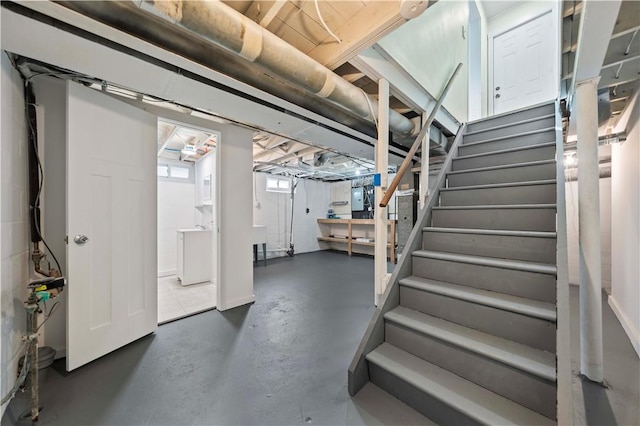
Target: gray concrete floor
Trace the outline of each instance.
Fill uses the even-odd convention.
[[[606,388],[582,379],[578,376],[580,368],[579,362],[580,344],[579,319],[579,288],[571,285],[570,289],[571,305],[571,349],[574,356],[572,362],[574,401],[574,419],[576,425],[640,425],[640,361],[628,338],[607,302],[607,295],[603,292],[602,304],[603,322],[604,370]]]
[[[373,260],[367,257],[349,257],[342,253],[319,252],[269,261],[267,266],[254,267],[256,304],[225,312],[211,311],[161,326],[156,332],[71,373],[64,372],[64,360],[57,361],[41,382],[41,425],[212,425],[216,424],[295,425],[325,424],[330,425],[405,425],[428,424],[428,420],[371,384],[367,385],[354,399],[346,391],[346,371],[373,311]],[[640,425],[639,406],[640,362],[605,299],[603,305],[606,389],[578,379],[578,360],[573,361],[576,425]],[[1,425],[28,424],[16,420],[26,407],[28,394],[22,394],[9,404]],[[571,289],[573,354],[579,354],[578,313],[578,289]]]
[[[368,257],[349,257],[342,253],[318,252],[269,261],[267,266],[254,267],[256,304],[223,312],[211,311],[160,326],[157,332],[70,373],[65,373],[63,360],[57,361],[42,382],[41,395],[42,410],[40,425],[206,425],[221,424],[292,425],[420,424],[425,418],[370,384],[352,399],[346,390],[348,366],[373,312],[373,260]],[[1,425],[13,425],[26,406],[26,393],[11,401]]]

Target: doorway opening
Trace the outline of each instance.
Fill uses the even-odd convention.
[[[158,124],[157,192],[158,198],[158,323],[162,324],[216,308],[217,301],[215,273],[217,267],[214,256],[215,194],[215,168],[216,146],[220,135],[214,131],[160,118]]]

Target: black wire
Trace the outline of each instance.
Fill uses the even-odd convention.
[[[40,330],[40,329],[50,318],[52,314],[56,311],[58,307],[60,302],[56,302],[50,309],[48,315],[46,312],[46,302],[42,302],[44,303],[45,310],[44,308],[44,314],[45,318],[43,322],[37,327],[36,332]]]
[[[39,205],[40,197],[44,181],[44,173],[37,146],[37,135],[30,118],[29,108],[36,106],[33,104],[25,104],[25,110],[26,118],[29,126],[30,136],[30,141],[38,167],[39,173],[39,177],[38,188],[34,202],[29,206],[32,210],[34,218],[33,220],[38,237],[42,240],[43,244],[54,260],[61,275],[63,275],[63,271],[57,258],[42,235],[39,224],[40,217],[36,218],[35,208]],[[25,102],[27,98],[26,96],[31,84],[27,78],[23,75],[17,67],[16,67],[25,83]]]

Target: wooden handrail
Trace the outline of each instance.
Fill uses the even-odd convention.
[[[387,189],[379,205],[381,207],[386,207],[399,184],[404,174],[411,165],[412,160],[435,117],[441,106],[443,101],[455,78],[462,67],[462,63],[459,63],[452,74],[430,114],[427,120],[423,126],[407,155],[403,161],[390,185]]]

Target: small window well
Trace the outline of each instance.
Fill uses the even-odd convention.
[[[157,168],[157,176],[162,177],[169,177],[169,169],[168,165],[158,165]]]
[[[271,192],[276,192],[289,193],[291,189],[291,182],[289,179],[283,178],[267,177],[266,184],[266,191]]]
[[[170,170],[171,178],[189,179],[189,168],[172,166]]]
[[[177,166],[166,164],[159,164],[157,167],[157,177],[167,178],[182,179],[188,180],[190,177],[190,168],[186,167]]]

